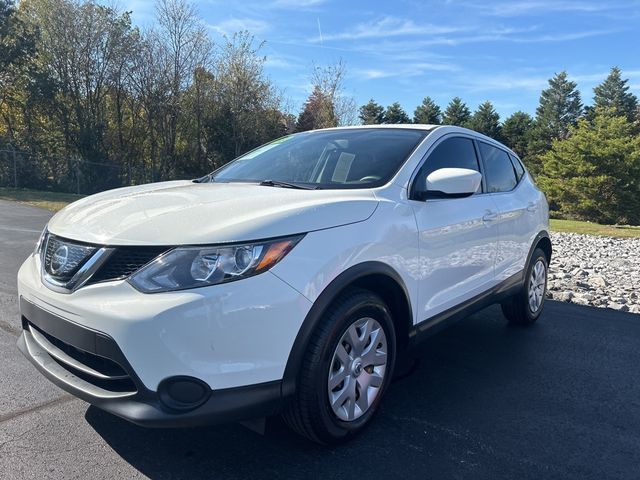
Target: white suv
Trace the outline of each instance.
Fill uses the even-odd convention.
[[[392,377],[396,361],[426,336],[490,303],[501,302],[505,316],[511,323],[530,324],[542,313],[551,249],[547,202],[514,153],[496,141],[469,130],[452,126],[391,125],[329,129],[287,136],[252,151],[207,176],[194,181],[174,181],[112,190],[77,201],[52,217],[34,252],[20,268],[18,278],[23,330],[18,347],[44,375],[65,390],[113,414],[143,426],[183,426],[266,417],[280,413],[294,430],[317,442],[328,443],[347,438],[370,422]]]

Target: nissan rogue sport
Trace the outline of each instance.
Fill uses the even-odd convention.
[[[290,135],[257,148],[208,175],[194,181],[173,181],[123,188],[96,194],[67,206],[49,221],[36,247],[18,272],[19,296],[23,330],[17,345],[41,373],[65,390],[106,411],[145,427],[188,426],[282,415],[292,429],[318,443],[338,442],[358,432],[372,419],[391,380],[396,362],[421,340],[446,325],[492,303],[499,302],[509,323],[533,324],[543,309],[550,252],[547,202],[516,155],[503,145],[476,132],[453,126],[389,125],[327,129]]]

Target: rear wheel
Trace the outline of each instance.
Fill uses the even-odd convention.
[[[392,376],[395,358],[395,334],[392,321],[386,305],[376,294],[359,289],[350,291],[336,300],[328,310],[313,336],[304,359],[297,385],[295,397],[283,415],[286,422],[294,431],[316,442],[325,444],[343,441],[363,429],[373,417]]]
[[[537,247],[534,251],[525,274],[525,281],[521,291],[506,301],[502,303],[502,311],[510,323],[517,324],[526,325],[534,323],[541,314],[544,304],[547,286],[548,268],[548,260],[543,250]]]

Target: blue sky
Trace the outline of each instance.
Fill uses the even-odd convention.
[[[635,94],[640,96],[640,0],[519,0],[490,2],[477,0],[390,1],[288,0],[236,1],[209,0],[197,2],[197,9],[215,42],[225,34],[244,29],[251,31],[259,41],[265,41],[266,72],[291,101],[293,113],[297,112],[310,91],[309,78],[313,63],[323,65],[343,59],[347,66],[346,90],[360,105],[373,98],[384,106],[398,100],[410,115],[425,95],[431,96],[444,108],[453,96],[460,95],[473,111],[483,100],[491,100],[503,118],[518,109],[534,114],[540,91],[555,72],[567,70],[582,92],[584,103],[591,103],[594,86],[603,80],[612,65],[620,66]],[[147,26],[153,22],[153,3],[141,0],[125,2],[124,8],[133,11],[133,19],[138,25]]]

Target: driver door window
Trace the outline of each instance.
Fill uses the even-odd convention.
[[[427,176],[434,171],[443,168],[462,168],[480,171],[475,148],[471,139],[462,137],[453,137],[444,140],[432,151],[419,171],[414,182],[414,192],[419,195],[425,192]]]

